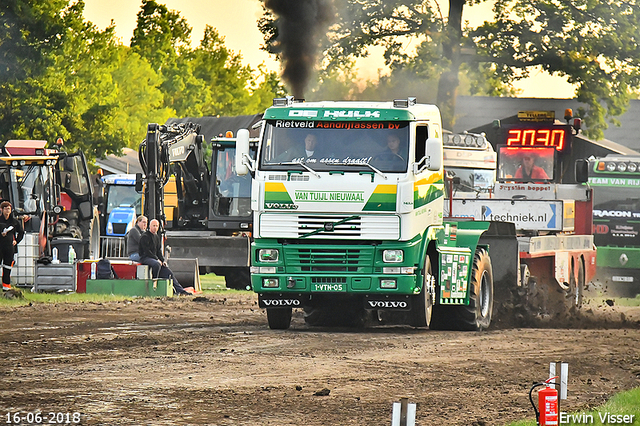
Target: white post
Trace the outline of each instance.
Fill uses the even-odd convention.
[[[401,426],[400,422],[401,410],[401,406],[400,402],[395,402],[393,403],[392,414],[392,422],[391,426]]]
[[[560,390],[559,395],[560,399],[567,399],[568,374],[568,363],[561,362],[560,367]]]
[[[417,407],[415,403],[408,403],[408,398],[401,398],[401,402],[394,402],[392,410],[392,422],[391,426],[415,426],[416,411]]]

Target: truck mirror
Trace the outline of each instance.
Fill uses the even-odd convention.
[[[437,171],[441,169],[442,165],[443,152],[442,143],[438,138],[428,138],[426,142],[427,169],[431,171]]]
[[[588,182],[588,170],[589,164],[587,160],[583,159],[578,159],[575,163],[575,177],[577,183],[584,183]]]
[[[143,182],[142,173],[136,173],[136,177],[135,188],[136,192],[141,193],[143,189]]]
[[[249,131],[246,129],[241,129],[237,131],[236,148],[235,166],[237,175],[242,176],[248,174],[249,168],[245,161],[245,157],[249,155]]]

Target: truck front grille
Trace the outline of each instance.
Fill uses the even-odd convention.
[[[346,284],[347,280],[345,277],[312,277],[311,279],[311,283],[314,284]]]
[[[113,234],[116,235],[125,235],[126,231],[127,225],[126,223],[114,223],[112,224],[113,228]]]
[[[345,272],[368,273],[372,272],[373,262],[373,248],[369,247],[356,247],[352,248],[330,247],[319,248],[313,247],[287,246],[284,251],[287,268],[293,272]]]
[[[294,238],[334,239],[371,240],[397,240],[400,236],[400,221],[398,216],[394,215],[365,214],[343,215],[318,214],[262,213],[259,218],[260,224],[259,231],[262,238],[283,238],[287,239]],[[334,225],[346,219],[344,223]]]

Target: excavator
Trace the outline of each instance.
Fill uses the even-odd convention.
[[[171,268],[183,285],[195,284],[200,278],[196,275],[212,272],[225,277],[226,286],[235,289],[246,289],[250,286],[249,251],[252,226],[252,212],[250,206],[251,181],[235,174],[235,139],[231,137],[214,138],[213,144],[207,145],[200,125],[192,122],[180,122],[162,125],[154,123],[149,124],[146,137],[139,147],[139,159],[143,172],[136,177],[137,190],[144,191],[143,213],[151,219],[158,219],[162,225],[166,246],[171,248],[169,262]],[[205,161],[208,156],[211,160],[210,165]]]

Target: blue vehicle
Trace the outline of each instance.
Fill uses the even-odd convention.
[[[133,174],[114,174],[110,175],[106,175],[101,178],[103,186],[103,194],[100,201],[100,213],[103,219],[101,223],[104,223],[101,235],[103,240],[109,240],[110,244],[101,244],[103,250],[107,247],[111,247],[109,255],[122,255],[122,253],[110,253],[116,244],[124,248],[124,237],[129,230],[134,226],[136,217],[142,213],[142,194],[136,192],[135,188],[136,176]],[[120,239],[123,241],[116,241]]]

